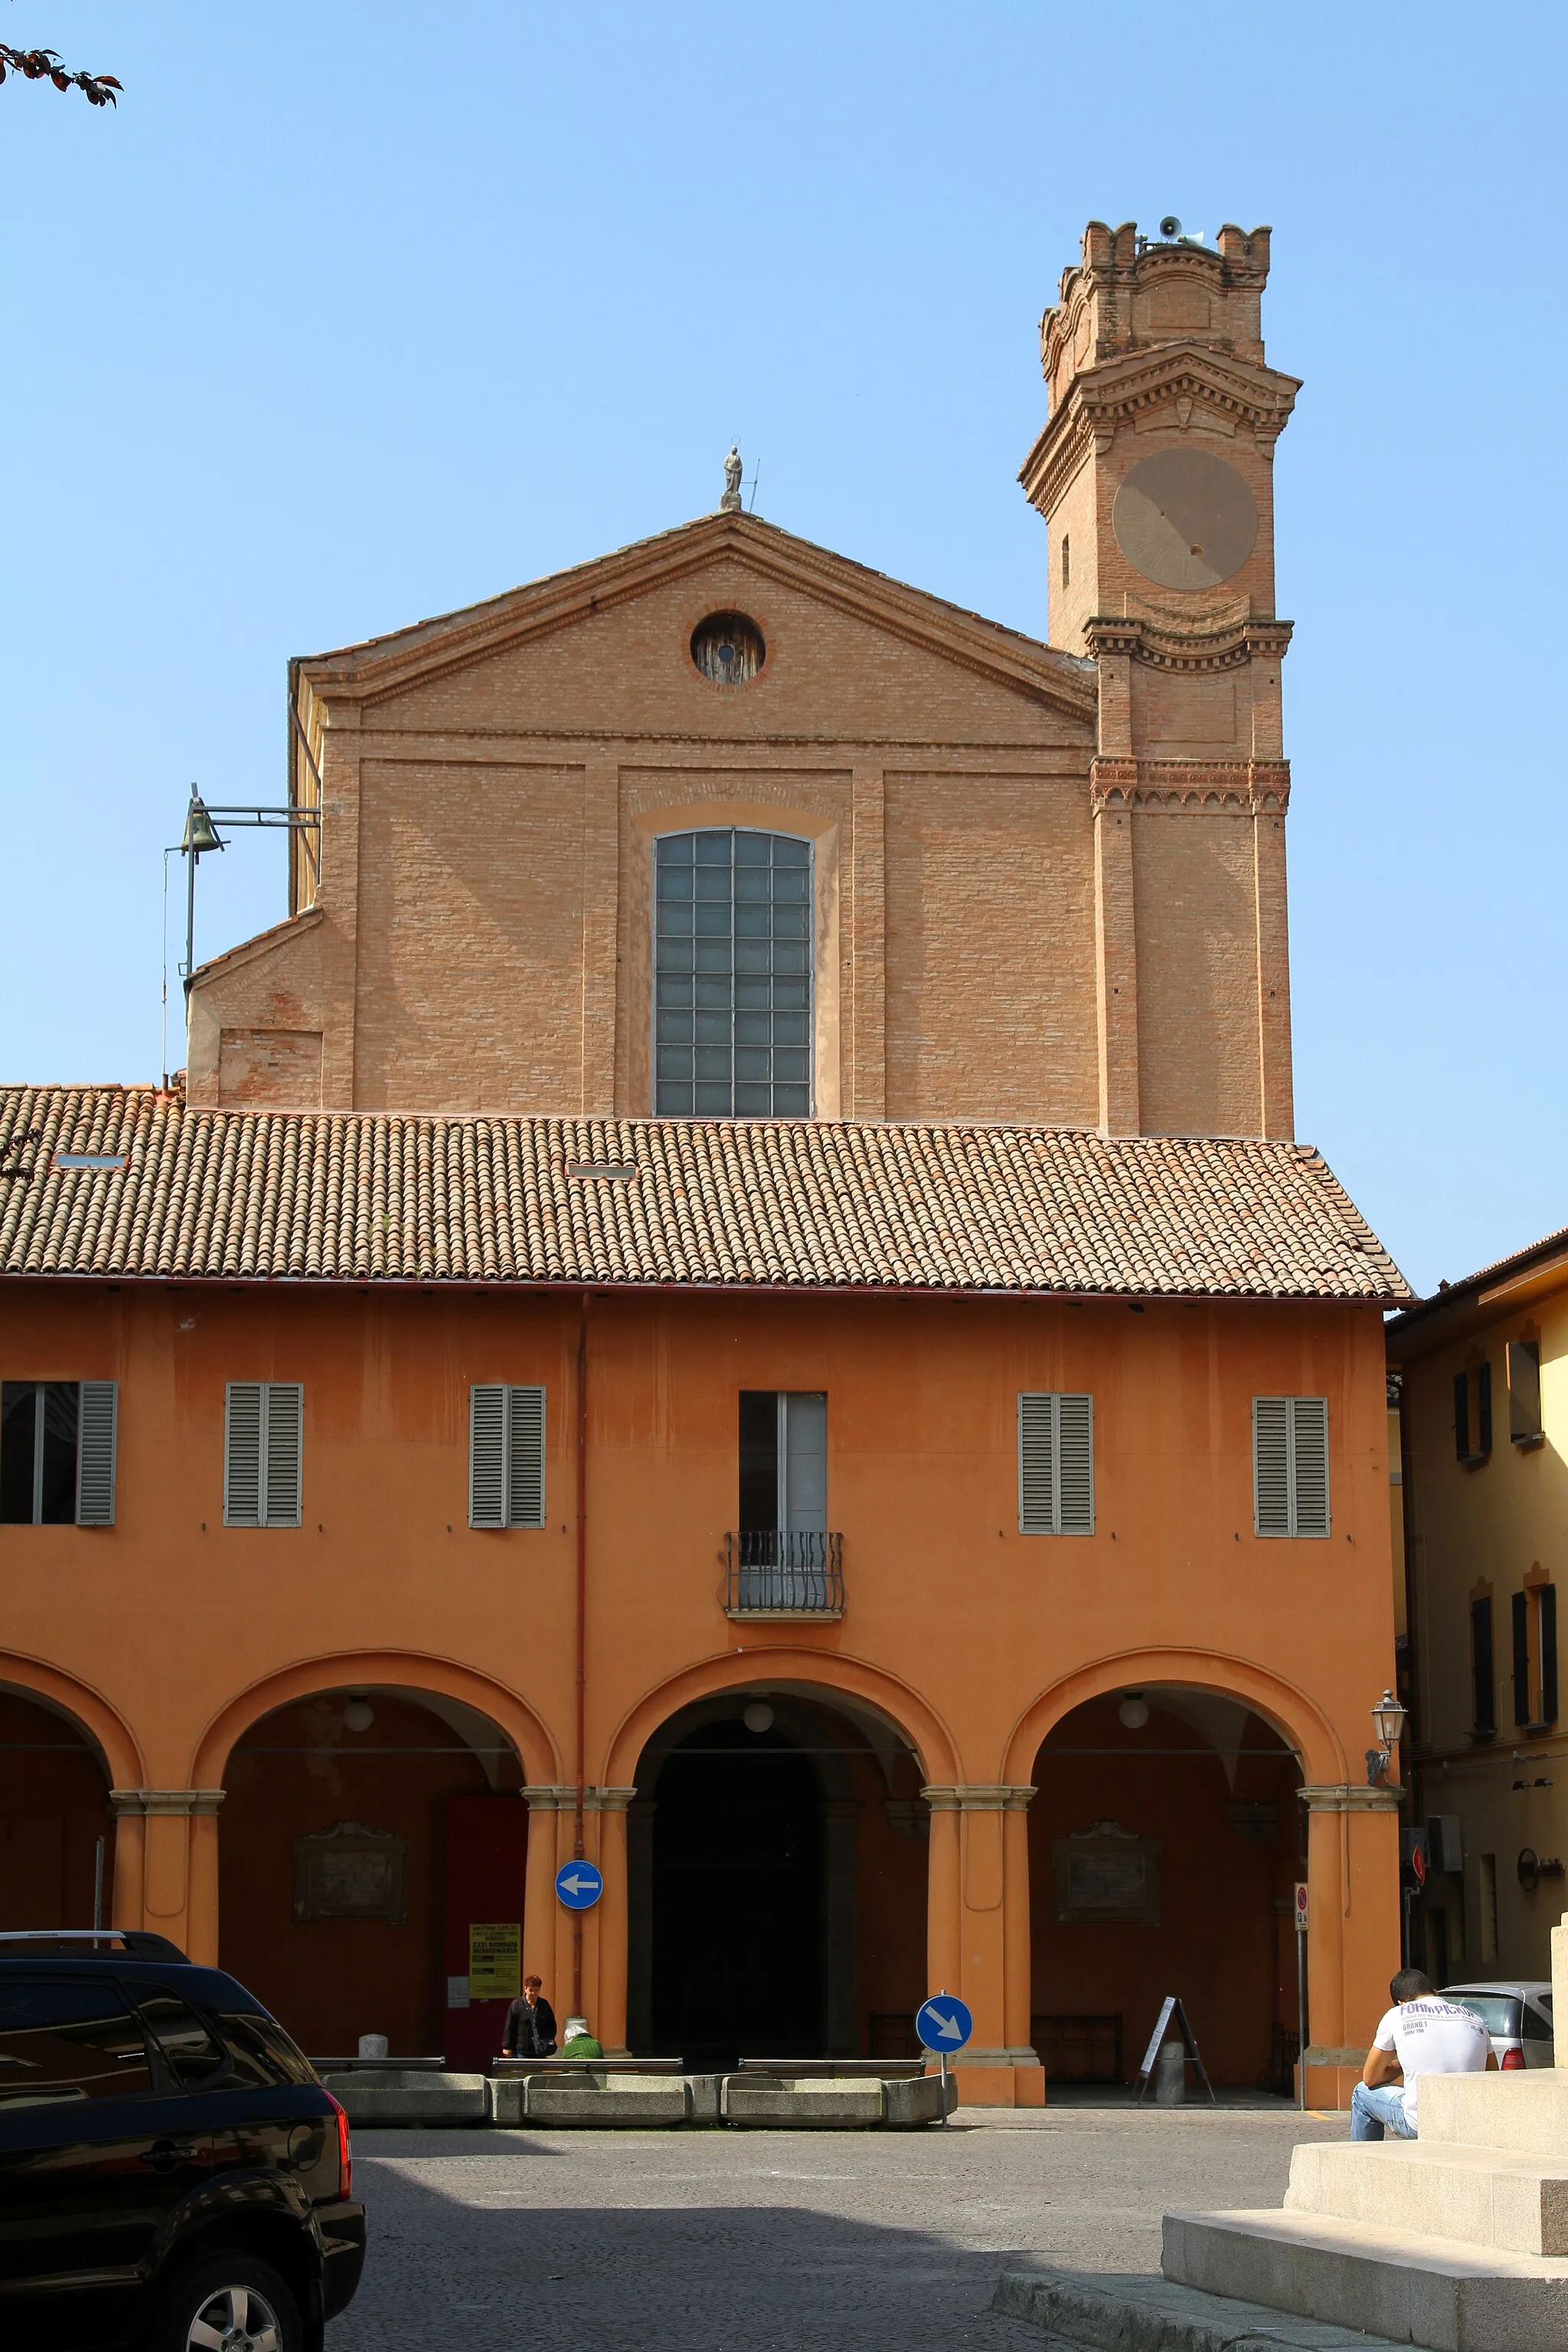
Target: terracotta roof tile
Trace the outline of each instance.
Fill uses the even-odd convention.
[[[193,1109],[151,1087],[0,1089],[0,1274],[181,1278],[636,1284],[1327,1298],[1396,1303],[1412,1293],[1316,1150],[1297,1143],[1221,1138],[1106,1138],[1093,1130],[1007,1125],[568,1119]],[[60,1170],[59,1153],[124,1154],[122,1170]],[[567,1162],[634,1168],[630,1180],[568,1176]]]

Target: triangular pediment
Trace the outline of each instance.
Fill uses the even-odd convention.
[[[479,664],[490,663],[688,584],[695,589],[707,573],[720,584],[749,580],[837,616],[853,630],[871,632],[1074,720],[1091,724],[1097,702],[1094,666],[816,546],[752,515],[721,512],[479,604],[380,637],[295,662],[294,672],[312,697],[373,705],[405,696]]]

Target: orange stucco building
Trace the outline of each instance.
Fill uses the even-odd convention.
[[[1223,231],[1217,252],[1092,227],[1043,334],[1052,415],[1024,476],[1048,524],[1059,644],[1038,646],[801,543],[736,509],[479,608],[293,667],[291,916],[195,976],[185,1088],[16,1088],[0,1096],[0,1753],[6,1921],[89,1924],[93,1902],[236,1967],[321,2055],[383,2032],[396,2051],[487,2056],[508,1981],[528,1964],[612,2046],[734,2055],[901,2054],[919,2000],[941,1984],[973,2007],[967,2095],[1037,2104],[1046,2077],[1133,2073],[1163,1994],[1182,1994],[1217,2080],[1288,2083],[1296,2013],[1292,1883],[1312,1886],[1310,2090],[1339,2096],[1397,1956],[1396,1811],[1362,1771],[1368,1707],[1394,1674],[1382,1307],[1408,1294],[1318,1155],[1291,1140],[1279,666],[1269,491],[1272,447],[1297,387],[1265,365],[1257,326],[1268,233]],[[552,1881],[575,1854],[603,1870],[603,1901],[573,1916]]]

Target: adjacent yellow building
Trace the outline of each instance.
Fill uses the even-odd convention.
[[[1406,1550],[1416,1820],[1427,1830],[1426,1885],[1415,1905],[1413,1958],[1436,1979],[1550,1979],[1550,1928],[1563,1911],[1568,1841],[1568,1738],[1560,1725],[1556,1584],[1568,1558],[1568,1235],[1565,1228],[1402,1313],[1388,1326],[1389,1356],[1402,1384],[1400,1462]]]

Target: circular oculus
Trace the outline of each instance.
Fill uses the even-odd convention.
[[[1217,585],[1239,569],[1253,550],[1258,530],[1258,509],[1250,488],[1237,468],[1215,455],[1191,448],[1171,448],[1148,457],[1134,467],[1117,491],[1112,510],[1113,531],[1120,550],[1144,577],[1168,590],[1196,590]]]

